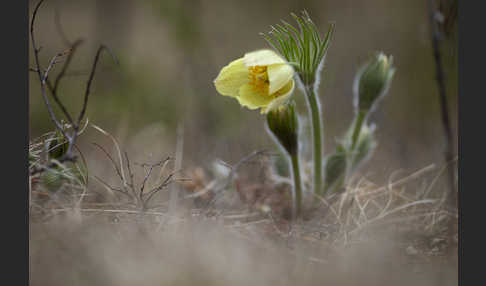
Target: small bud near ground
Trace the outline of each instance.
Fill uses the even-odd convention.
[[[275,109],[271,111],[267,114],[267,126],[270,131],[275,137],[280,145],[292,156],[297,154],[298,150],[298,120],[297,115],[295,111],[295,104],[293,101],[287,104],[282,105]]]
[[[272,110],[267,113],[267,125],[269,133],[273,135],[273,139],[283,148],[288,155],[291,167],[293,180],[294,183],[292,196],[294,205],[293,210],[293,217],[295,218],[300,216],[302,211],[302,194],[300,172],[299,152],[298,129],[298,117],[295,110],[295,101],[290,101],[289,103],[282,105],[277,108]]]
[[[324,185],[325,193],[331,192],[337,189],[342,186],[347,168],[347,155],[345,150],[343,146],[338,145],[336,153],[330,155],[326,157],[325,164],[325,176]]]
[[[66,140],[59,138],[54,138],[50,143],[48,147],[48,152],[50,160],[51,159],[59,159],[65,155],[69,147],[69,142]]]

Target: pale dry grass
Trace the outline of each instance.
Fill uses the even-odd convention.
[[[109,202],[82,202],[78,199],[44,206],[43,219],[39,221],[31,215],[30,260],[32,285],[295,285],[321,285],[325,283],[341,285],[383,285],[390,283],[397,285],[456,285],[457,271],[454,259],[432,260],[424,253],[424,259],[409,251],[414,241],[403,239],[404,234],[419,230],[440,236],[440,228],[444,221],[457,216],[441,210],[442,199],[428,197],[436,179],[421,191],[407,192],[405,186],[411,181],[438,170],[433,164],[397,180],[391,180],[386,186],[377,186],[363,178],[349,184],[343,194],[319,199],[323,207],[315,212],[312,219],[290,223],[267,210],[262,212],[260,208],[236,207],[235,193],[228,184],[244,164],[256,157],[254,153],[223,172],[226,176],[210,178],[199,191],[181,196],[178,211],[169,212],[168,205],[145,210],[123,203],[122,197],[111,196]],[[220,202],[201,209],[181,202],[190,201],[216,189]],[[121,148],[117,147],[120,161],[123,160]],[[401,233],[394,230],[400,227],[405,228]],[[164,173],[168,166],[163,166],[160,173]],[[171,200],[168,193],[165,200]]]

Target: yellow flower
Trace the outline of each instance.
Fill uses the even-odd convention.
[[[254,52],[246,53],[244,57],[233,61],[222,69],[217,77],[214,81],[215,87],[220,94],[236,98],[241,105],[251,109],[261,108],[261,113],[266,113],[278,107],[286,102],[292,93],[295,85],[293,78],[293,69],[277,54],[270,50],[259,50]]]

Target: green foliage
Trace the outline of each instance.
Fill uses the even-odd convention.
[[[347,167],[347,155],[345,147],[342,145],[338,145],[335,153],[331,154],[326,158],[325,163],[325,169],[324,189],[326,193],[330,190],[334,189],[335,186],[340,187],[343,182]]]
[[[329,155],[326,161],[325,172],[325,192],[339,189],[344,182],[349,177],[357,170],[360,165],[368,159],[376,148],[377,143],[374,137],[375,125],[369,126],[367,122],[370,113],[374,110],[377,100],[385,95],[390,85],[395,70],[392,64],[392,57],[387,58],[382,52],[375,54],[373,58],[359,70],[356,76],[354,88],[355,104],[355,117],[344,137],[341,144],[337,147],[335,153]]]
[[[295,111],[295,102],[292,101],[284,105],[267,113],[267,124],[269,129],[278,141],[279,144],[291,155],[296,155],[298,151],[298,120],[297,115]]]
[[[308,105],[308,110],[311,116],[312,122],[313,152],[314,161],[313,180],[313,192],[317,194],[322,194],[322,138],[321,125],[320,102],[318,94],[318,86],[320,79],[320,71],[325,59],[330,43],[331,38],[334,31],[334,24],[330,24],[328,31],[325,37],[321,37],[319,30],[310,18],[307,12],[303,11],[300,17],[291,12],[291,14],[298,26],[298,28],[282,20],[282,24],[276,24],[268,34],[261,33],[265,40],[286,59],[288,63],[294,67],[301,85],[300,86],[305,94]]]
[[[59,159],[66,154],[67,151],[69,146],[69,142],[66,140],[61,137],[63,136],[56,138],[51,139],[53,140],[49,142],[48,150],[49,158],[55,159]]]
[[[298,29],[286,22],[282,20],[282,25],[278,24],[271,26],[271,31],[267,34],[261,33],[268,43],[284,57],[289,63],[295,67],[301,81],[306,86],[311,86],[318,81],[319,73],[319,69],[322,65],[328,50],[331,38],[334,31],[334,24],[329,24],[329,30],[323,39],[320,34],[316,26],[310,18],[307,12],[303,11],[301,16],[290,13],[298,25]]]
[[[301,215],[302,205],[302,195],[299,158],[298,123],[298,117],[295,110],[295,102],[292,100],[287,103],[267,113],[267,123],[268,131],[273,134],[274,139],[287,153],[290,164],[291,162],[292,174],[294,183],[293,190],[294,205],[293,212],[294,217]]]

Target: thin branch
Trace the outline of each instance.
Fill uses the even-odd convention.
[[[75,52],[77,48],[83,41],[82,39],[78,39],[68,50],[64,51],[67,55],[67,57],[62,68],[62,69],[56,78],[53,85],[48,81],[48,86],[54,99],[58,105],[68,121],[70,123],[74,126],[75,123],[64,105],[60,100],[57,93],[60,82],[65,76],[68,68],[71,62]]]
[[[120,170],[117,165],[112,156],[100,145],[98,143],[92,142],[92,144],[100,149],[109,159],[112,163],[115,169],[117,174],[120,178],[122,181],[123,179],[123,178],[121,174]]]
[[[100,178],[97,176],[92,177],[94,178],[106,188],[112,191],[120,193],[130,198],[131,199],[133,199],[131,195],[127,192],[121,189],[118,189],[113,187],[109,185]]]
[[[56,127],[65,137],[69,142],[72,149],[72,137],[67,135],[64,130],[63,126],[57,119],[50,103],[47,97],[46,92],[46,80],[49,72],[52,68],[56,62],[57,55],[52,59],[48,67],[43,75],[42,70],[39,58],[39,54],[40,48],[37,48],[35,38],[34,27],[36,16],[40,7],[44,0],[40,0],[34,9],[30,25],[30,34],[32,46],[33,47],[37,73],[41,84],[41,94],[44,102],[48,110],[49,115]],[[67,160],[73,159],[71,156],[70,152],[67,152],[65,156]]]
[[[75,122],[58,96],[57,92],[61,79],[64,77],[73,57],[75,49],[82,43],[81,39],[74,42],[70,48],[62,52],[55,55],[49,62],[45,72],[41,66],[39,56],[40,48],[37,47],[34,30],[36,17],[39,10],[45,0],[40,0],[34,8],[30,24],[30,37],[34,53],[35,67],[30,67],[29,71],[38,73],[41,89],[41,95],[49,114],[49,116],[56,127],[62,134],[69,144],[67,151],[59,161],[62,162],[69,161],[74,162],[76,157],[72,155],[75,142],[80,133],[81,123],[85,115],[91,86],[95,73],[97,64],[99,60],[101,52],[105,49],[111,55],[116,63],[118,63],[117,59],[109,49],[102,45],[98,48],[87,84],[82,108],[80,113],[76,122]],[[58,105],[66,118],[72,129],[71,134],[68,134],[64,124],[58,119],[46,94],[46,86],[50,91],[55,101]],[[56,64],[60,62],[60,58],[66,56],[66,60],[61,71],[56,78],[53,85],[48,79],[49,74]],[[55,161],[49,165],[41,167],[36,167],[30,171],[31,175],[44,171],[51,166],[55,166]],[[121,172],[123,177],[123,168]]]
[[[170,173],[164,181],[164,182],[157,187],[153,189],[149,192],[146,195],[144,202],[145,205],[149,202],[154,195],[172,182],[171,180],[175,173]]]
[[[444,132],[446,136],[446,147],[444,153],[446,163],[453,161],[454,151],[452,129],[448,109],[448,105],[446,93],[446,88],[444,68],[442,64],[440,45],[441,36],[436,18],[437,11],[433,2],[433,0],[429,0],[429,14],[432,36],[432,44],[436,70],[436,78],[439,94],[439,99],[441,107],[441,116]],[[449,202],[452,207],[457,208],[457,194],[455,180],[455,166],[454,162],[449,170],[449,177],[450,191]]]
[[[128,173],[130,180],[129,186],[133,189],[134,187],[134,177],[133,173],[131,169],[131,164],[128,155],[129,154],[125,151],[124,153],[126,161],[127,161],[127,165]]]
[[[458,7],[458,0],[455,0],[451,5],[445,17],[445,19],[443,25],[444,31],[446,35],[450,35],[452,33],[452,29],[457,19]]]
[[[92,124],[91,126],[95,129],[102,133],[104,135],[110,138],[114,144],[117,150],[120,163],[120,171],[124,187],[127,187],[128,185],[125,177],[123,165],[123,159],[120,147],[119,148],[119,144],[115,137],[98,126]]]
[[[142,197],[142,195],[145,188],[145,185],[152,172],[154,167],[158,166],[162,166],[163,164],[169,160],[170,160],[170,157],[167,157],[167,158],[159,162],[160,163],[152,164],[151,163],[150,168],[148,172],[144,178],[140,189],[139,196],[141,199]]]
[[[90,93],[91,89],[91,85],[94,77],[97,65],[102,51],[105,50],[111,55],[115,62],[115,63],[119,63],[118,62],[116,58],[112,52],[106,46],[102,45],[101,44],[97,51],[92,67],[89,78],[87,84],[85,92],[84,100],[82,109],[78,117],[77,126],[81,122],[85,114]]]
[[[85,167],[86,165],[86,177],[85,182],[86,186],[88,184],[89,176],[89,171],[87,167],[87,162],[84,155],[83,154],[80,149],[75,143],[74,146],[78,152],[78,154],[80,154],[81,159],[84,165]]]

